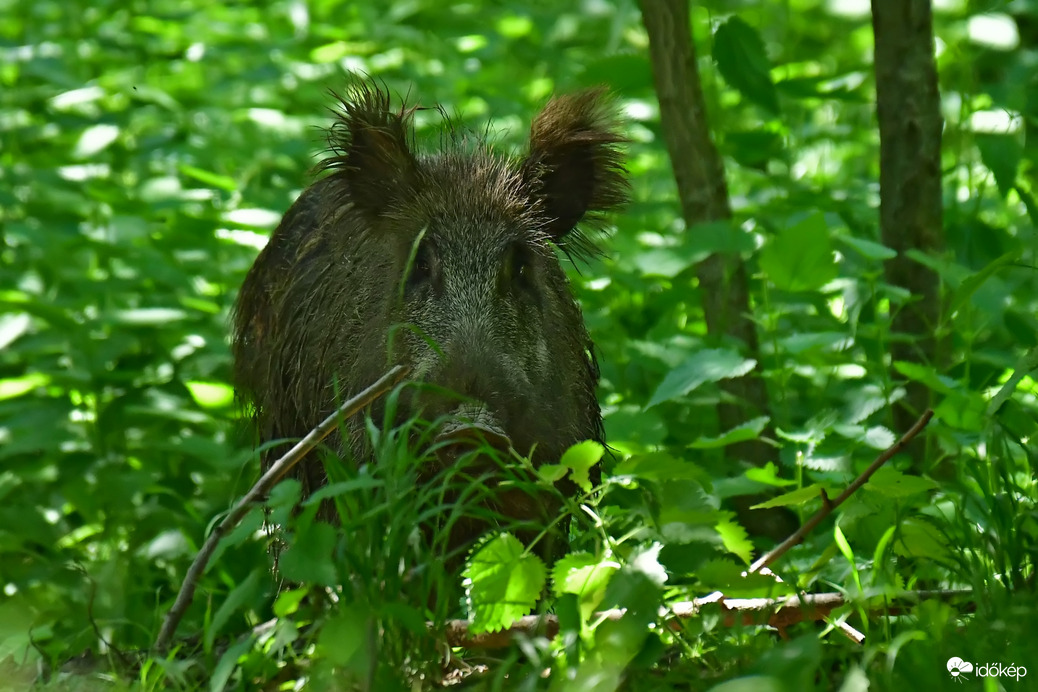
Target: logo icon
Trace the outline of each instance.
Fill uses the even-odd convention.
[[[947,662],[947,669],[952,678],[958,681],[968,679],[965,674],[974,672],[974,668],[973,664],[958,657],[952,657]]]

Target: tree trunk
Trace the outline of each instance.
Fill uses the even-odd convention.
[[[711,139],[691,31],[688,0],[640,0],[643,21],[647,31],[655,85],[660,107],[661,127],[676,181],[686,228],[692,233],[696,224],[729,219],[731,214],[723,162]],[[745,355],[759,361],[758,339],[750,305],[747,271],[740,257],[715,254],[698,264],[697,273],[709,338],[717,344],[725,337],[732,337],[745,344]],[[767,392],[758,369],[743,377],[723,380],[720,387],[734,402],[723,402],[718,409],[721,430],[728,430],[755,416],[768,414]],[[755,465],[762,465],[774,458],[774,451],[761,441],[730,447],[729,452]]]
[[[929,0],[872,0],[878,121],[880,136],[880,224],[883,243],[898,253],[885,267],[887,282],[910,291],[912,301],[900,308],[893,320],[895,336],[891,351],[892,359],[940,367],[938,328],[940,313],[939,276],[905,255],[911,248],[932,255],[943,247],[943,217],[940,166],[942,123],[934,50],[931,4]],[[930,391],[919,382],[908,382],[906,398],[893,411],[896,430],[906,430],[930,403]],[[918,446],[914,458],[919,471],[926,449]]]

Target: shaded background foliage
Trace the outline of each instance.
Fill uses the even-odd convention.
[[[956,561],[937,519],[959,511],[1000,539],[1016,531],[1013,547],[991,538],[996,553],[1032,585],[1035,544],[1033,473],[1037,391],[1032,380],[990,420],[985,397],[1038,342],[1038,277],[1034,270],[1038,139],[1038,5],[1032,0],[938,3],[935,18],[944,129],[945,256],[919,259],[940,273],[947,302],[939,329],[949,338],[948,369],[890,366],[890,315],[902,295],[884,282],[878,231],[878,153],[868,3],[804,0],[770,3],[730,0],[695,3],[692,23],[714,137],[725,160],[735,219],[732,227],[682,228],[659,126],[644,32],[635,2],[528,3],[356,2],[331,1],[209,4],[190,1],[0,3],[0,399],[0,578],[7,597],[0,605],[0,657],[13,656],[57,660],[113,640],[128,648],[146,646],[209,522],[248,487],[259,468],[239,425],[229,386],[228,311],[240,282],[267,234],[307,182],[333,102],[326,90],[342,88],[345,72],[368,72],[420,105],[440,104],[505,148],[521,145],[532,114],[551,93],[606,82],[625,100],[636,201],[603,245],[607,256],[571,273],[599,354],[608,441],[626,454],[660,451],[708,469],[721,496],[752,492],[784,480],[840,484],[903,431],[892,429],[890,404],[910,378],[934,391],[938,420],[928,435],[924,472],[945,482],[945,490],[860,497],[845,510],[842,531],[868,557],[892,524],[902,527],[897,568],[860,563],[896,585],[970,583],[974,563]],[[739,369],[738,343],[709,352],[693,265],[715,250],[749,256],[763,371],[779,436],[774,467],[749,480],[719,454],[716,380]],[[270,587],[250,577],[268,561],[263,543],[253,541],[214,565],[206,583],[214,601],[198,603],[189,616],[197,628],[238,584],[249,584],[256,604],[269,603]],[[696,584],[695,574],[714,553],[675,539],[670,564],[675,583]],[[802,548],[794,563],[817,578],[831,538],[824,536]],[[418,138],[435,147],[441,121],[434,111],[417,113]],[[235,632],[265,616],[259,604],[222,623]],[[824,573],[829,583],[844,584],[854,570],[844,565]],[[992,509],[1015,477],[1005,514]],[[633,526],[652,514],[630,511]]]

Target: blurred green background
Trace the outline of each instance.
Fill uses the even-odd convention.
[[[951,368],[898,372],[887,364],[891,287],[884,284],[878,230],[878,151],[868,3],[848,0],[716,0],[694,4],[693,26],[713,134],[725,160],[737,234],[684,231],[660,131],[645,32],[634,2],[443,2],[430,0],[241,2],[0,0],[0,570],[0,658],[31,667],[34,661],[57,662],[114,641],[126,650],[147,647],[211,521],[249,487],[259,473],[229,388],[228,312],[245,272],[318,160],[333,98],[348,73],[367,72],[413,103],[442,106],[507,151],[522,148],[531,117],[552,93],[604,82],[619,94],[628,120],[634,202],[602,245],[606,256],[571,273],[603,368],[602,398],[609,442],[627,455],[660,452],[698,464],[719,480],[726,471],[716,448],[717,377],[694,381],[706,334],[693,265],[713,251],[742,251],[751,268],[754,312],[779,443],[769,478],[840,485],[904,431],[891,429],[889,403],[907,376],[925,381],[937,394],[938,422],[929,430],[927,472],[943,482],[942,489],[852,504],[843,531],[868,559],[889,525],[916,522],[921,540],[906,540],[889,578],[899,585],[969,583],[971,572],[1016,573],[1033,588],[1036,535],[1033,478],[1038,389],[1030,378],[993,419],[985,413],[987,399],[1038,340],[1038,274],[1035,270],[1038,164],[1038,0],[938,1],[935,22],[944,118],[945,256],[927,260],[941,275],[949,302],[941,328],[951,335]],[[214,600],[191,611],[186,629],[199,628],[230,590],[270,564],[264,543],[255,540],[211,568],[204,590]],[[942,517],[969,513],[978,562],[961,561]],[[268,616],[270,588],[256,585],[248,604],[223,625],[235,632]],[[734,15],[751,27],[749,44],[715,42],[715,31]],[[436,147],[441,120],[434,110],[416,114],[419,142]],[[823,558],[830,535],[804,546],[798,564],[805,569]],[[765,81],[739,81],[755,71],[756,39],[766,54]],[[845,563],[817,589],[852,583]],[[728,495],[759,487],[736,480]],[[1012,499],[1002,515],[993,510],[1000,496]],[[924,664],[943,677],[941,660]]]

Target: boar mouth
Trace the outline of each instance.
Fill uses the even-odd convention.
[[[438,448],[437,455],[441,461],[449,463],[455,460],[465,452],[473,449],[484,443],[498,452],[506,453],[513,447],[511,439],[504,431],[502,426],[493,413],[483,406],[465,404],[456,408],[451,414],[449,419],[441,428],[435,439]]]

